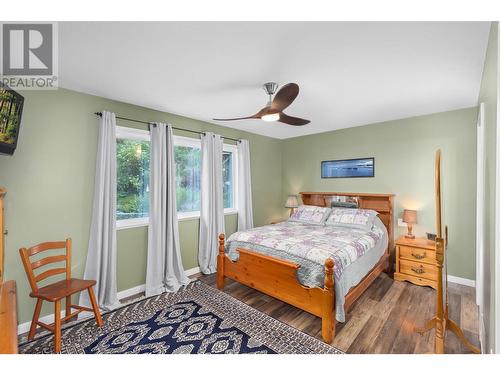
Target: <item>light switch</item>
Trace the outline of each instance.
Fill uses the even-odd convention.
[[[407,227],[407,223],[403,222],[402,219],[403,218],[398,218],[398,226],[401,227]]]

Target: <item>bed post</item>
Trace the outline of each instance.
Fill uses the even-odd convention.
[[[224,271],[225,249],[225,236],[222,232],[219,236],[219,251],[217,259],[217,288],[219,289],[223,289],[224,287]]]
[[[391,259],[391,250],[388,243],[388,246],[386,252],[386,258],[387,256],[386,264],[383,270],[383,272],[384,272],[389,275],[393,271]]]
[[[322,328],[322,335],[324,342],[331,344],[335,335],[335,328],[336,318],[335,311],[334,288],[334,279],[333,275],[334,269],[334,260],[331,258],[327,258],[325,262],[325,274],[323,295],[324,297],[323,305]]]

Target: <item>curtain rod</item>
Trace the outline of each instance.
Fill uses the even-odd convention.
[[[150,125],[153,123],[149,122],[128,118],[124,117],[120,117],[115,115],[116,119],[124,120],[143,124]],[[175,127],[172,126],[172,129],[188,132],[200,135],[202,134],[206,134],[206,132],[202,132],[186,129]],[[239,141],[241,140],[228,137],[220,136],[224,139],[231,140],[237,142],[241,142]],[[102,117],[102,113],[100,112],[95,112],[94,114],[100,117]]]

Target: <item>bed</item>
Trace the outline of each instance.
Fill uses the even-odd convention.
[[[393,194],[338,193],[334,192],[301,192],[303,204],[313,206],[330,207],[333,200],[343,197],[356,202],[358,208],[373,210],[378,214],[368,229],[358,229],[290,221],[264,226],[233,234],[226,243],[225,234],[219,234],[219,252],[217,264],[217,287],[223,290],[225,277],[246,285],[297,307],[321,318],[322,322],[322,337],[325,342],[331,343],[335,335],[335,323],[344,321],[346,312],[376,278],[381,272],[390,270],[390,250],[393,246]]]

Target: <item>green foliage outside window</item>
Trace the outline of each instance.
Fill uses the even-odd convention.
[[[233,175],[232,177],[233,171],[233,157],[232,153],[228,152],[224,152],[223,155],[223,196],[224,208],[232,208],[234,199],[233,198]]]
[[[201,149],[199,148],[180,146],[174,146],[176,169],[176,181],[177,211],[180,212],[200,211],[200,184],[201,162]]]
[[[149,213],[150,142],[125,139],[117,139],[117,220],[148,217]],[[177,212],[191,212],[200,210],[201,149],[198,147],[174,146],[176,172]],[[233,153],[224,151],[223,158],[223,194],[224,208],[230,208],[234,207],[233,164]]]
[[[116,147],[117,159],[117,220],[135,218],[149,217],[149,173],[150,151],[150,143],[146,141],[140,141],[124,139],[118,139]]]

